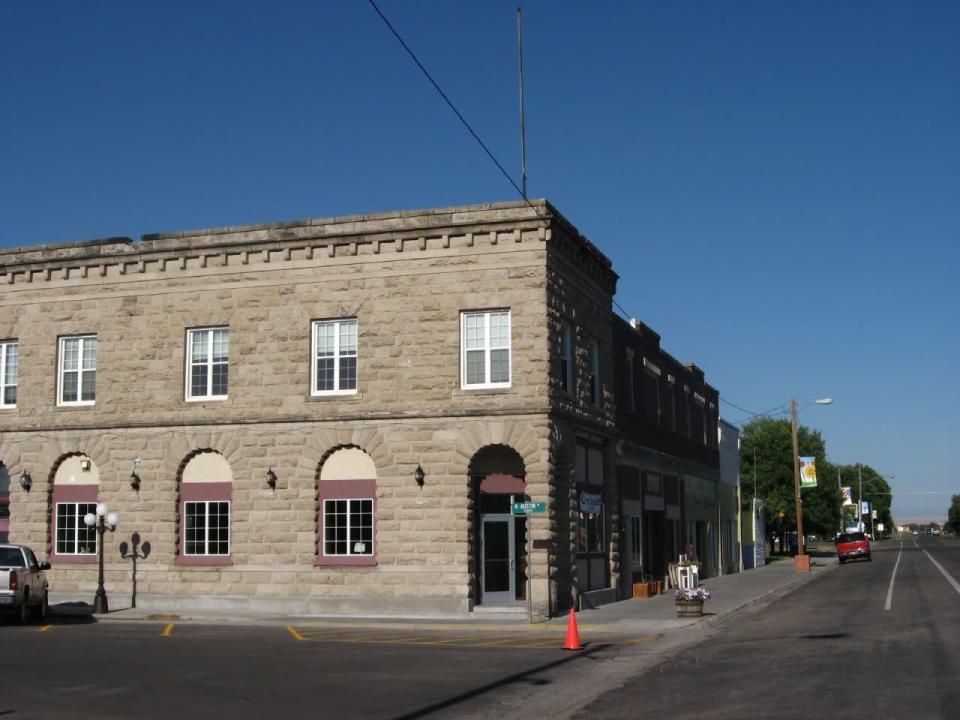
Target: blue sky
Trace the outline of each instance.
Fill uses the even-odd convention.
[[[960,6],[955,2],[741,2],[532,2],[525,5],[529,195],[548,198],[610,257],[620,275],[618,304],[659,331],[668,352],[702,367],[725,399],[751,411],[831,395],[833,406],[804,408],[801,423],[822,429],[832,461],[866,463],[895,478],[897,516],[942,516],[960,484],[950,452],[960,425],[960,393],[956,379],[960,207]],[[0,5],[0,246],[18,246],[224,225],[512,199],[516,194],[415,67],[367,2],[150,2],[52,1]],[[379,2],[382,9],[508,170],[518,176],[515,2]],[[723,416],[739,425],[748,416],[724,403]]]

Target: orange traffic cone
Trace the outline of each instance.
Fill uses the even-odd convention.
[[[575,610],[571,608],[569,616],[568,626],[566,640],[563,646],[563,649],[570,650],[578,650],[582,649],[579,638]]]

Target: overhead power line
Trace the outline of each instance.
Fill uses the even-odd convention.
[[[468,131],[524,201],[540,215],[539,209],[528,201],[525,194],[473,128],[408,45],[403,38],[386,17],[374,0],[367,0],[407,53]]]

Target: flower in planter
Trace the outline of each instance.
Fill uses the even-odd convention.
[[[676,591],[675,598],[677,601],[686,600],[699,600],[704,601],[709,599],[713,596],[710,591],[704,587],[698,587],[694,589],[681,589]]]

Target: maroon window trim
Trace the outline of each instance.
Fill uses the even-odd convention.
[[[378,541],[377,534],[378,527],[377,514],[376,480],[319,480],[318,496],[319,506],[316,535],[316,566],[377,566]],[[373,501],[373,534],[374,552],[370,555],[324,556],[324,500],[369,499]]]
[[[525,480],[521,477],[507,474],[495,473],[491,473],[482,478],[480,484],[480,492],[488,494],[516,494],[521,495],[525,494]]]
[[[98,503],[99,484],[73,485],[67,485],[54,483],[51,501],[49,526],[50,532],[50,563],[88,565],[97,563],[97,554],[71,555],[73,554],[63,555],[57,553],[57,526],[57,503]]]
[[[180,527],[175,564],[187,566],[232,566],[232,561],[234,525],[233,521],[232,490],[232,483],[186,483],[180,482],[180,500],[178,509],[180,521]],[[195,501],[231,501],[230,524],[230,555],[186,555],[183,551],[185,543],[185,503]]]

